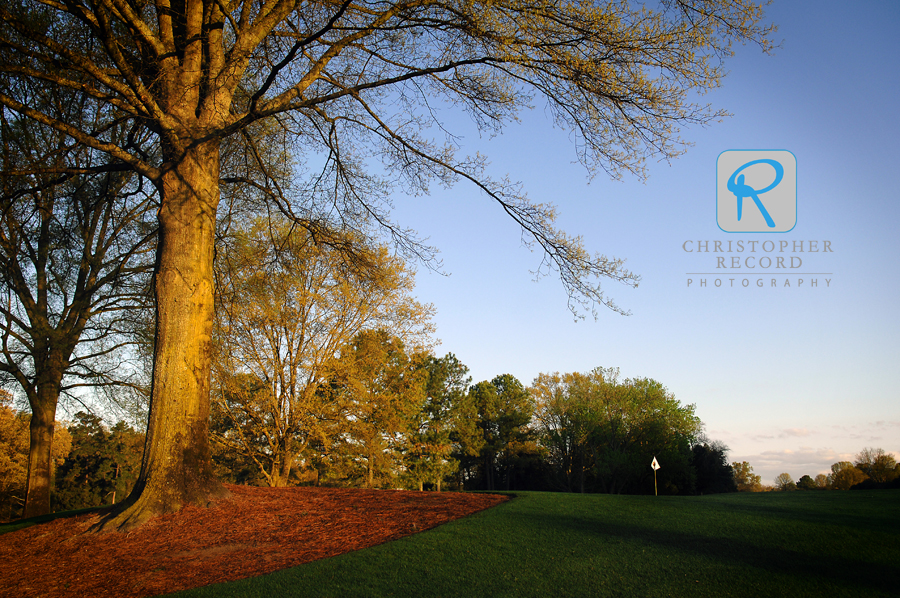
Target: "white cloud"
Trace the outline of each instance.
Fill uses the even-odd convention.
[[[808,429],[804,427],[805,428],[792,428],[783,430],[779,437],[783,438],[788,437],[805,437],[810,435],[811,433]]]

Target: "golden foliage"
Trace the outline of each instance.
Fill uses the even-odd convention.
[[[370,247],[359,240],[352,241],[368,265],[363,271],[346,261],[344,252],[314,243],[306,230],[259,221],[236,235],[218,257],[219,291],[213,372],[214,414],[221,419],[213,438],[223,449],[237,451],[253,461],[269,485],[285,484],[311,441],[327,447],[337,421],[344,417],[325,387],[334,375],[339,352],[361,331],[375,328],[389,331],[413,347],[425,348],[430,343],[432,306],[419,304],[411,295],[415,278],[400,259],[390,256],[385,247]]]

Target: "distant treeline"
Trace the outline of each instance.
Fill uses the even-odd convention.
[[[809,475],[804,475],[795,483],[789,473],[782,473],[776,477],[774,486],[762,485],[760,476],[752,473],[753,469],[747,461],[732,464],[738,490],[753,492],[769,491],[826,490],[900,489],[900,466],[892,455],[879,448],[865,448],[857,454],[854,462],[843,461],[832,464],[830,474],[818,474],[814,478]]]
[[[231,483],[278,486],[309,484],[337,486],[434,490],[542,490],[574,492],[692,494],[737,491],[725,445],[705,439],[693,405],[683,405],[660,383],[648,378],[620,379],[618,370],[599,368],[584,374],[541,374],[529,389],[508,373],[473,385],[467,368],[451,354],[438,358],[426,352],[407,352],[400,340],[382,331],[366,331],[353,339],[329,370],[331,377],[303,402],[294,397],[287,409],[278,400],[271,381],[247,375],[229,377],[227,386],[214,387],[211,431],[217,475]],[[109,427],[98,416],[78,412],[72,422],[58,424],[54,446],[54,511],[111,504],[126,497],[139,473],[144,435],[121,422]],[[27,469],[29,414],[14,412],[6,395],[0,409],[0,518],[12,519],[20,515]],[[661,467],[655,475],[650,463],[656,458]]]
[[[420,351],[408,354],[398,339],[378,330],[358,334],[331,369],[331,378],[314,394],[285,411],[272,394],[270,382],[250,376],[230,377],[228,386],[215,389],[211,429],[217,475],[230,483],[277,486],[314,485],[432,490],[529,490],[645,494],[702,494],[739,491],[900,488],[900,465],[882,449],[864,449],[853,462],[835,462],[830,475],[803,476],[795,483],[787,473],[779,475],[774,486],[764,486],[748,462],[727,464],[727,447],[704,436],[693,405],[682,405],[662,384],[649,378],[621,379],[617,370],[599,368],[585,374],[540,374],[528,388],[508,373],[473,385],[466,367],[451,354],[438,358]],[[113,504],[127,496],[139,473],[145,435],[120,422],[109,428],[98,416],[81,412],[70,423],[58,424],[54,446],[54,511]],[[20,516],[27,469],[29,414],[12,410],[8,394],[0,395],[0,520]],[[655,473],[650,464],[655,458],[661,467]]]

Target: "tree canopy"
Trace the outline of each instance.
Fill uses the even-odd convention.
[[[113,504],[127,496],[139,473],[144,437],[121,421],[108,429],[97,415],[80,412],[75,415],[75,421],[68,427],[72,447],[64,462],[59,467],[55,481],[56,491],[54,501],[56,510],[69,510]]]
[[[753,473],[753,467],[746,461],[741,462],[733,462],[732,465],[734,480],[738,491],[745,492],[757,492],[762,491],[763,487],[761,481],[761,476],[757,475]]]
[[[797,486],[793,480],[789,473],[780,473],[775,479],[775,485],[778,490],[783,491],[790,491],[797,490]]]
[[[897,467],[897,463],[893,456],[887,453],[882,448],[871,448],[867,447],[858,453],[854,465],[859,470],[875,483],[883,484],[892,480],[898,476]]]
[[[343,409],[328,388],[337,373],[339,352],[365,329],[381,329],[399,337],[413,347],[430,343],[432,307],[418,303],[411,295],[415,279],[401,259],[390,256],[386,247],[372,247],[363,239],[348,240],[356,254],[369,265],[360,273],[344,260],[339,250],[316,244],[304,228],[293,229],[283,220],[259,219],[232,233],[227,243],[222,241],[217,256],[218,289],[213,368],[213,437],[219,453],[238,453],[255,467],[271,486],[283,486],[298,466],[310,442],[328,445]]]
[[[619,379],[619,370],[612,368],[597,368],[588,373],[540,374],[532,385],[531,392],[537,404],[537,417],[544,447],[554,470],[556,484],[567,490],[596,490],[609,493],[637,492],[649,482],[652,489],[652,472],[649,465],[655,456],[663,466],[659,473],[660,490],[672,493],[693,493],[697,476],[692,470],[691,445],[700,440],[701,424],[693,405],[683,405],[660,383],[649,378]],[[720,449],[712,460],[714,464],[725,457]]]
[[[336,434],[339,446],[331,455],[339,460],[338,467],[345,479],[366,488],[389,487],[400,469],[404,452],[408,451],[410,438],[416,431],[417,415],[422,412],[425,401],[426,372],[423,366],[427,356],[405,348],[403,341],[383,330],[364,330],[357,335],[341,349],[334,376],[330,382],[332,399],[340,407],[342,423]]]
[[[127,165],[158,184],[165,198],[195,180],[175,173],[181,164],[215,160],[219,141],[235,134],[250,134],[256,124],[271,118],[292,135],[287,143],[306,178],[295,180],[297,193],[290,194],[273,184],[275,165],[263,164],[261,184],[281,207],[321,234],[325,223],[353,228],[374,221],[403,248],[423,257],[429,251],[413,235],[390,222],[386,201],[391,187],[426,193],[430,184],[470,180],[524,228],[525,238],[538,245],[576,303],[614,305],[591,280],[597,277],[637,282],[618,260],[588,254],[578,239],[554,228],[555,207],[530,201],[517,184],[487,176],[484,156],[461,156],[458,137],[438,134],[444,125],[435,106],[448,103],[466,112],[481,130],[498,132],[525,107],[544,102],[558,125],[575,133],[577,156],[588,168],[619,176],[626,172],[642,176],[647,157],[671,158],[685,150],[678,128],[717,120],[725,112],[687,100],[688,94],[718,87],[724,72],[722,63],[735,41],[752,40],[767,50],[771,28],[762,24],[762,9],[751,1],[666,0],[646,6],[623,3],[406,1],[382,2],[268,0],[263,2],[196,0],[175,3],[119,0],[48,2],[20,1],[0,10],[3,72],[48,86],[86,93],[93,103],[135,128],[146,126],[158,136],[157,150],[72,122],[34,106],[12,89],[0,93],[0,105],[55,128],[77,142],[110,154],[117,168]],[[218,203],[216,167],[207,200],[211,209]],[[383,163],[384,177],[369,171],[374,161]]]
[[[472,423],[459,425],[456,436],[463,467],[474,470],[471,474],[474,478],[475,486],[483,490],[511,489],[516,463],[520,454],[527,450],[527,445],[533,435],[530,426],[534,411],[534,403],[523,384],[510,373],[494,377],[491,381],[482,381],[470,387],[467,396],[461,400],[460,415]]]

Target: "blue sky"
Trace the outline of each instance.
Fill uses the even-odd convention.
[[[769,485],[780,472],[814,476],[870,445],[900,454],[900,316],[897,311],[900,207],[897,175],[900,93],[900,2],[782,2],[770,7],[766,16],[780,27],[774,38],[783,43],[769,56],[753,46],[736,47],[721,88],[701,98],[734,114],[712,126],[683,129],[683,137],[696,145],[676,161],[650,164],[648,181],[588,179],[566,131],[555,129],[540,104],[500,137],[489,139],[467,134],[463,150],[488,154],[493,175],[523,182],[532,200],[557,204],[560,226],[569,233],[582,235],[589,250],[627,259],[627,266],[643,278],[637,290],[606,281],[604,289],[630,316],[601,311],[597,320],[573,321],[561,284],[551,276],[534,283],[532,274],[541,257],[521,246],[519,230],[499,209],[472,187],[460,184],[448,191],[435,189],[430,197],[395,198],[395,220],[419,231],[440,249],[447,277],[423,270],[418,275],[417,296],[437,307],[438,353],[454,352],[470,369],[475,382],[510,372],[528,386],[539,372],[586,371],[598,366],[619,367],[625,377],[651,377],[664,383],[682,403],[694,403],[710,437],[727,443],[731,460],[747,460]],[[786,149],[797,157],[797,226],[785,234],[724,233],[716,224],[716,159],[729,149]],[[707,287],[687,286],[688,272],[715,272],[715,255],[683,251],[685,241],[784,240],[830,242],[832,253],[786,253],[802,257],[804,272],[830,274],[786,288],[780,275],[777,288],[756,286],[757,276],[706,276]],[[748,198],[744,211],[756,209]],[[736,286],[749,277],[750,287]]]

